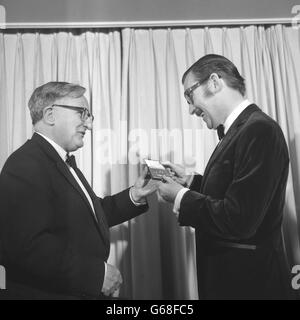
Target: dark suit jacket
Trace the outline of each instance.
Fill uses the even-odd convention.
[[[6,268],[8,281],[46,292],[55,294],[82,298],[99,297],[104,279],[104,261],[108,259],[110,245],[108,228],[132,218],[147,210],[147,206],[136,207],[130,200],[128,189],[113,196],[109,196],[102,199],[93,194],[92,199],[95,208],[98,224],[86,198],[67,166],[52,146],[38,134],[34,134],[32,138],[10,156],[3,168],[0,177],[0,241],[3,247],[3,263]]]
[[[220,144],[215,150],[208,163],[203,176],[196,177],[191,188],[183,197],[179,217],[180,225],[195,227],[196,233],[197,266],[199,297],[206,299],[232,299],[279,298],[286,297],[288,282],[281,238],[281,229],[289,164],[288,150],[283,134],[277,123],[261,111],[257,106],[252,104],[245,109],[234,122]]]

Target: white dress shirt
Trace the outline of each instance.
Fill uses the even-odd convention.
[[[226,134],[233,123],[244,110],[251,104],[246,98],[242,103],[241,103],[235,108],[234,109],[226,119],[224,124],[224,134]],[[173,212],[178,216],[180,208],[181,201],[185,193],[191,189],[188,188],[182,188],[177,194],[175,199],[173,208]]]
[[[246,99],[235,108],[230,114],[225,121],[224,126],[224,134],[226,134],[233,123],[238,117],[251,103]]]
[[[91,198],[86,189],[77,175],[73,168],[71,167],[66,163],[66,164],[70,170],[70,171],[79,185],[87,199],[89,203],[94,214],[95,219],[97,220],[93,203]],[[40,135],[46,140],[50,143],[57,152],[64,162],[66,161],[67,157],[67,152],[60,146],[52,140],[44,135],[38,132],[36,132]]]

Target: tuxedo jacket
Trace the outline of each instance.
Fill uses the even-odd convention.
[[[10,156],[4,166],[0,176],[0,238],[3,249],[3,264],[6,269],[8,281],[39,290],[56,294],[77,297],[99,297],[103,283],[105,269],[104,262],[108,259],[110,246],[109,235],[109,227],[121,223],[138,215],[147,210],[147,206],[135,206],[130,199],[128,189],[113,196],[109,196],[102,199],[91,193],[91,197],[94,205],[97,220],[88,201],[66,164],[51,145],[40,135],[34,134],[32,138]],[[80,179],[85,179],[79,171]]]
[[[282,245],[281,229],[289,164],[288,150],[283,134],[278,124],[259,109],[256,105],[252,104],[245,109],[234,122],[213,153],[207,165],[203,176],[196,176],[190,190],[184,196],[181,203],[179,218],[180,225],[191,226],[196,229],[196,242],[198,285],[200,299],[269,299],[285,298],[288,291],[287,267]]]

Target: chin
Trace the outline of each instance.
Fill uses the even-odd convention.
[[[76,141],[76,144],[75,142],[71,148],[70,147],[71,151],[70,149],[69,152],[73,152],[83,147],[84,144],[83,141]]]
[[[84,146],[84,142],[82,140],[81,142],[77,144],[76,149],[76,150],[83,147]]]

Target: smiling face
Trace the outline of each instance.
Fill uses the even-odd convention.
[[[88,118],[85,122],[81,118],[81,113],[79,109],[78,112],[75,110],[53,106],[53,111],[55,118],[55,122],[53,128],[53,135],[55,142],[61,146],[64,150],[68,152],[72,152],[84,146],[84,141],[83,141],[86,130],[92,130],[92,120]],[[55,103],[63,105],[89,109],[88,102],[84,96],[78,98],[66,97],[62,99],[56,101]]]
[[[209,129],[215,129],[218,125],[218,108],[215,107],[215,97],[209,88],[211,79],[197,87],[191,94],[191,99],[193,103],[189,104],[189,113],[196,116],[201,117],[206,124]],[[186,77],[184,81],[184,91],[196,84],[198,80],[197,80],[191,71]]]

